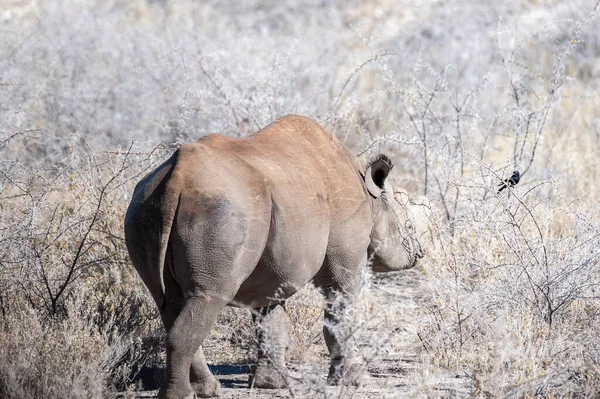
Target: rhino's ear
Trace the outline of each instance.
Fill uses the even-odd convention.
[[[380,154],[375,160],[371,162],[366,171],[365,176],[365,184],[370,194],[375,198],[379,198],[382,192],[386,190],[386,179],[393,166],[393,164],[387,156]]]

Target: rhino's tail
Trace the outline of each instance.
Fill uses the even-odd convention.
[[[160,283],[161,295],[161,300],[160,309],[164,310],[166,303],[166,291],[164,275],[165,271],[165,266],[171,231],[179,204],[180,193],[178,189],[178,185],[172,180],[170,180],[166,187],[161,199],[160,210],[159,214],[161,215],[159,238],[158,277]]]

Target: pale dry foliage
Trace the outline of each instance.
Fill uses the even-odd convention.
[[[215,131],[244,137],[287,113],[305,114],[323,123],[355,153],[364,157],[383,150],[395,159],[394,183],[435,200],[434,243],[418,269],[386,276],[366,275],[350,338],[356,342],[372,376],[396,380],[406,396],[441,396],[440,381],[458,375],[456,392],[472,396],[551,397],[597,397],[600,393],[599,355],[600,211],[597,172],[600,168],[600,63],[598,1],[504,2],[451,0],[443,3],[376,0],[335,3],[308,0],[299,2],[171,1],[11,1],[0,12],[0,336],[0,397],[104,397],[117,391],[141,389],[140,375],[164,363],[162,328],[153,302],[131,265],[124,246],[122,220],[135,183],[181,144]],[[325,389],[323,376],[328,361],[321,334],[322,302],[315,290],[308,286],[287,303],[293,333],[288,358],[295,373],[291,394],[344,395],[351,391]],[[254,333],[247,310],[228,308],[220,316],[205,345],[208,362],[227,364],[252,361]],[[517,169],[523,174],[520,185],[496,195],[497,184]],[[156,374],[142,383],[153,385],[161,376]]]

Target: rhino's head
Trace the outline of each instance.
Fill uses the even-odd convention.
[[[372,261],[372,269],[377,272],[394,271],[413,267],[420,258],[424,256],[429,237],[431,211],[429,199],[422,197],[410,199],[406,191],[402,189],[394,189],[386,179],[393,166],[392,162],[385,155],[381,155],[368,165],[365,175],[365,185],[371,197],[373,220],[373,226],[369,251],[369,256]]]

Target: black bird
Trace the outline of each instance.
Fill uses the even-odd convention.
[[[512,187],[519,183],[520,179],[520,172],[515,170],[510,178],[503,181],[499,184],[500,188],[497,193],[499,193],[504,189],[508,187]]]

